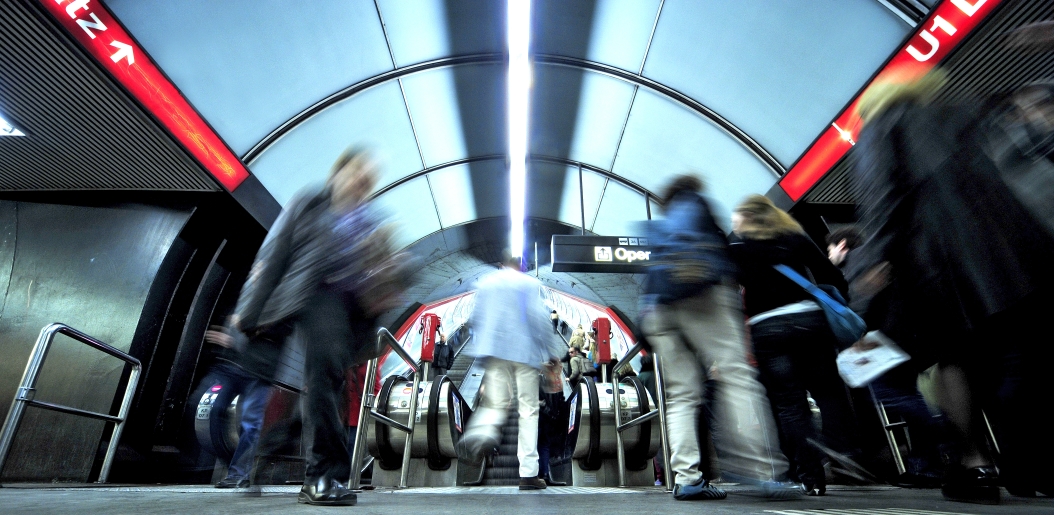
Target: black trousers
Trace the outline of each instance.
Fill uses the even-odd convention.
[[[809,438],[818,440],[806,396],[807,391],[819,406],[822,418],[823,438],[825,444],[837,451],[851,455],[857,454],[850,442],[854,439],[851,408],[845,386],[837,371],[836,364],[835,339],[822,312],[818,310],[772,317],[754,324],[751,329],[759,371],[760,382],[765,386],[779,430],[782,450],[792,464],[791,470],[798,480],[813,485],[824,485],[824,473],[819,449],[808,443]]]
[[[314,296],[305,308],[297,322],[303,336],[305,355],[304,430],[308,443],[306,462],[306,484],[322,478],[335,479],[341,482],[347,482],[351,473],[345,417],[347,402],[344,385],[347,370],[353,366],[358,351],[368,343],[372,322],[363,315],[356,304],[344,296],[333,292],[323,291]]]

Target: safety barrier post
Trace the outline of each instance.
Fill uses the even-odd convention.
[[[406,425],[380,414],[373,408],[376,400],[372,388],[376,373],[379,358],[375,358],[369,362],[360,411],[359,427],[366,430],[357,431],[351,466],[352,470],[349,488],[356,487],[361,480],[361,464],[364,454],[368,426],[365,422],[367,416],[406,434],[399,488],[406,488],[407,484],[409,464],[419,395],[419,390],[422,370],[386,328],[380,328],[377,333],[378,337],[378,348],[388,345],[396,355],[406,363],[414,374],[413,385],[413,394],[410,401],[408,421]]]
[[[655,387],[656,391],[660,426],[661,445],[663,456],[663,468],[666,491],[672,491],[673,487],[672,478],[672,472],[670,466],[670,454],[668,430],[666,416],[666,409],[665,390],[660,356],[657,354],[653,354],[655,379]]]
[[[366,423],[368,411],[372,409],[376,401],[376,397],[373,389],[379,360],[375,358],[368,362],[363,391],[359,408],[359,423],[354,444],[352,458],[352,471],[348,486],[349,489],[357,489],[361,482],[362,470],[360,464],[363,459],[370,424]]]
[[[61,323],[53,323],[43,328],[31,353],[21,381],[9,410],[0,434],[0,472],[2,472],[15,436],[24,415],[25,409],[29,406],[111,422],[115,423],[97,482],[105,483],[108,477],[142,369],[141,364],[139,360],[97,339]],[[36,383],[41,369],[56,333],[62,333],[77,341],[131,364],[132,368],[117,416],[83,410],[76,408],[34,400]]]

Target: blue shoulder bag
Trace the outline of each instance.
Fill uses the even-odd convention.
[[[863,319],[848,307],[846,301],[836,289],[832,288],[828,291],[814,284],[786,265],[774,265],[774,268],[800,286],[815,299],[822,309],[835,337],[842,348],[850,346],[861,339],[866,332],[866,324]]]

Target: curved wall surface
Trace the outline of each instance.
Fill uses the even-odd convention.
[[[143,206],[91,207],[0,201],[0,414],[6,414],[37,336],[43,327],[54,322],[63,322],[122,350],[129,351],[149,293],[163,259],[190,216],[191,212]],[[105,428],[102,422],[29,407],[1,477],[8,481],[87,481]],[[59,335],[51,349],[37,385],[37,399],[100,412],[109,412],[122,374],[123,363]]]

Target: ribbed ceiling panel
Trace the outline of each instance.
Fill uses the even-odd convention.
[[[44,13],[27,0],[0,1],[0,110],[8,121],[25,133],[26,137],[0,137],[0,191],[59,190],[139,190],[214,191],[219,189],[213,179],[118,86]]]
[[[1013,89],[1034,81],[1054,79],[1054,52],[1012,48],[1006,45],[1007,34],[1020,27],[1036,22],[1050,19],[1054,10],[1054,0],[1009,0],[955,51],[941,67],[948,73],[948,84],[938,96],[938,101],[959,103]],[[807,194],[804,200],[811,203],[855,204],[855,191],[851,186],[848,175],[851,158],[847,156],[835,166],[815,188]]]

